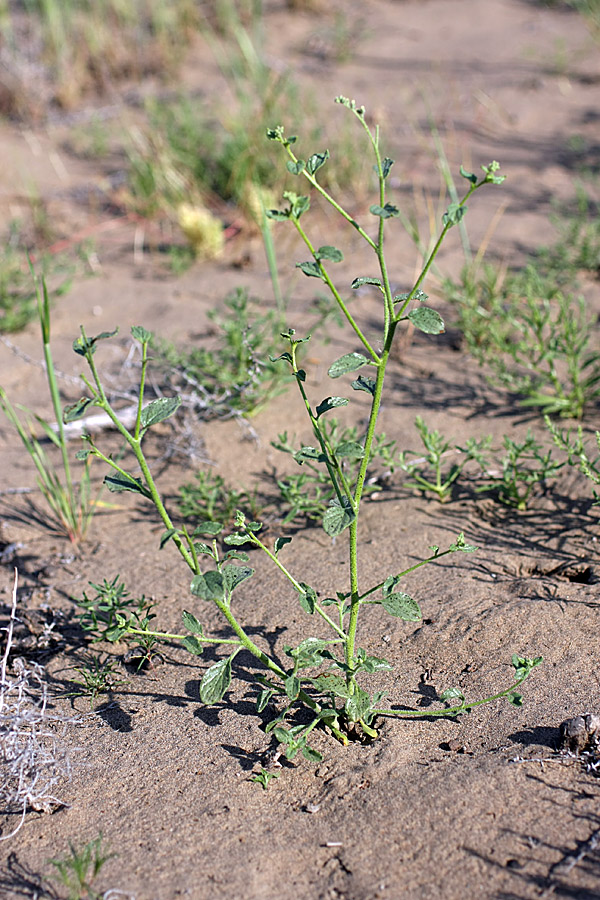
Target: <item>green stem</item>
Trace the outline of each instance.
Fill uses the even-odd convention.
[[[433,716],[437,717],[456,716],[462,712],[466,712],[477,706],[480,706],[507,696],[523,683],[530,673],[519,679],[518,679],[508,688],[489,697],[474,701],[464,701],[457,706],[434,710],[423,709],[419,710],[410,710],[376,709],[377,715],[393,716],[405,718],[412,717],[428,717]]]

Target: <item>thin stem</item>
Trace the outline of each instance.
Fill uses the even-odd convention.
[[[456,716],[462,712],[466,712],[475,707],[506,697],[522,684],[529,674],[529,671],[525,676],[515,681],[509,688],[488,697],[474,701],[464,701],[457,706],[434,710],[423,709],[419,710],[404,710],[382,709],[376,710],[377,715],[393,716],[405,718],[412,717],[424,717],[437,716],[435,717]]]

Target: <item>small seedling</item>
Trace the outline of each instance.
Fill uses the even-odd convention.
[[[568,465],[575,467],[596,486],[600,485],[600,455],[593,457],[589,455],[585,442],[581,425],[578,429],[574,438],[570,430],[565,433],[559,430],[549,417],[545,417],[546,425],[551,434],[556,446],[567,454]],[[600,452],[600,431],[596,431],[595,436],[597,447]],[[600,504],[600,496],[594,489],[593,493],[596,505]]]
[[[94,889],[93,885],[105,863],[116,855],[103,848],[103,836],[101,834],[78,850],[73,844],[69,844],[69,854],[47,860],[55,868],[56,872],[52,877],[66,888],[68,900],[100,900],[101,894]]]
[[[430,429],[420,416],[415,419],[415,425],[421,437],[426,453],[425,457],[410,460],[408,455],[415,457],[415,453],[408,451],[400,451],[397,460],[397,466],[415,480],[406,482],[407,486],[429,493],[433,493],[442,503],[451,499],[453,487],[468,462],[474,460],[483,467],[487,466],[485,454],[491,443],[491,436],[480,439],[468,439],[463,449],[455,445],[438,431]]]
[[[117,662],[110,660],[102,662],[96,657],[90,657],[84,664],[74,669],[81,675],[79,679],[73,679],[73,683],[80,686],[79,690],[72,692],[68,696],[89,696],[92,709],[99,694],[110,693],[117,687],[126,683],[125,679],[119,679],[116,675]]]
[[[506,452],[500,460],[501,470],[497,471],[489,469],[484,473],[485,484],[477,489],[481,491],[493,491],[502,503],[522,511],[526,509],[533,493],[537,486],[544,486],[548,479],[556,477],[563,464],[551,460],[552,450],[544,451],[543,447],[529,429],[524,440],[520,442],[505,436],[503,441]]]
[[[270,771],[261,766],[260,772],[250,777],[250,781],[260,784],[266,791],[270,782],[270,781],[279,777],[280,773],[275,771]]]
[[[178,503],[179,513],[186,519],[206,520],[218,522],[224,525],[232,525],[236,509],[241,509],[252,518],[260,516],[260,507],[257,500],[256,490],[251,495],[243,490],[236,490],[228,487],[223,477],[208,471],[200,471],[195,474],[193,482],[188,482],[179,488],[180,499]]]
[[[173,415],[180,406],[181,396],[165,396],[144,404],[152,333],[137,325],[131,331],[142,350],[136,421],[130,430],[120,421],[107,396],[95,362],[98,346],[117,332],[105,332],[90,338],[82,327],[73,350],[85,360],[90,374],[84,380],[89,394],[64,412],[66,422],[81,417],[91,405],[104,410],[132,452],[138,467],[133,473],[101,449],[88,434],[80,458],[96,457],[110,469],[104,481],[111,492],[129,492],[153,504],[164,526],[159,547],[172,543],[192,575],[190,590],[195,602],[209,603],[231,629],[232,638],[208,637],[195,612],[183,611],[184,635],[137,628],[125,615],[116,614],[121,635],[141,633],[165,640],[179,640],[192,655],[201,656],[204,646],[221,646],[228,652],[205,671],[199,686],[199,699],[206,704],[221,703],[230,688],[236,656],[245,649],[259,662],[257,712],[265,710],[274,698],[281,702],[265,729],[277,738],[288,761],[300,755],[314,763],[322,755],[308,742],[319,725],[343,744],[356,737],[377,738],[377,718],[423,716],[423,709],[407,710],[399,706],[381,706],[386,692],[365,689],[370,675],[391,671],[392,663],[360,647],[358,625],[363,616],[376,611],[406,622],[421,621],[420,603],[399,587],[406,575],[455,553],[474,552],[462,533],[445,549],[433,545],[423,560],[366,581],[359,564],[362,532],[359,527],[369,464],[372,460],[390,353],[397,332],[409,324],[432,336],[445,330],[441,315],[427,305],[422,285],[448,232],[461,221],[471,196],[483,186],[502,183],[497,161],[482,167],[482,176],[460,168],[467,185],[461,199],[450,204],[443,216],[439,237],[415,282],[403,293],[393,294],[384,249],[384,230],[399,211],[386,197],[386,181],[394,162],[381,154],[379,129],[370,127],[363,108],[344,96],[336,99],[360,125],[370,143],[379,190],[364,227],[323,187],[316,175],[329,159],[329,150],[319,150],[301,158],[295,154],[296,137],[287,137],[282,125],[267,131],[287,159],[287,170],[326,202],[372,251],[379,274],[354,277],[351,289],[370,284],[380,296],[381,334],[375,339],[353,313],[329,273],[344,257],[339,248],[311,241],[302,220],[311,205],[310,196],[286,190],[284,207],[267,211],[271,220],[293,226],[310,257],[296,264],[305,275],[325,283],[350,328],[357,348],[330,362],[328,377],[352,390],[367,396],[370,407],[366,429],[359,440],[335,445],[323,421],[331,410],[351,404],[349,398],[333,394],[313,402],[308,374],[299,364],[299,351],[309,338],[299,338],[291,327],[281,332],[284,351],[271,361],[288,370],[311,429],[312,443],[303,445],[295,454],[297,461],[322,467],[334,493],[321,521],[326,536],[347,541],[348,573],[333,595],[322,597],[317,589],[281,559],[290,537],[277,537],[271,549],[261,538],[262,523],[248,520],[241,511],[236,512],[235,531],[221,539],[221,524],[201,521],[192,531],[174,524],[153,476],[142,444],[149,429]],[[249,544],[260,550],[283,575],[311,626],[298,645],[282,647],[286,660],[256,643],[241,621],[244,606],[235,604],[238,591],[254,574],[243,546]],[[515,691],[541,660],[514,656],[512,684],[491,696],[472,702],[461,696],[452,704],[427,710],[427,716],[454,716],[502,696],[514,702]],[[298,707],[310,715],[300,724],[290,724]],[[346,468],[347,459],[357,465]]]

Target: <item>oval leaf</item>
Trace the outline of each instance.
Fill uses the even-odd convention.
[[[408,319],[421,331],[427,334],[442,334],[445,330],[445,326],[443,320],[438,312],[428,307],[420,307],[408,313]]]
[[[320,260],[322,259],[337,262],[343,261],[343,254],[339,249],[329,245],[326,245],[319,247],[315,254],[316,258]]]
[[[165,397],[157,399],[148,404],[141,412],[140,421],[143,428],[147,428],[157,423],[166,419],[176,412],[181,403],[181,397],[178,396],[169,398]]]
[[[231,682],[231,656],[220,661],[209,668],[202,679],[200,686],[200,700],[207,705],[213,704],[221,701]]]
[[[307,262],[296,263],[296,267],[301,269],[304,274],[310,277],[315,277],[320,279],[324,281],[324,279],[319,263],[315,261],[305,261]]]
[[[364,456],[364,448],[360,443],[353,441],[344,441],[336,447],[335,452],[337,456],[352,459],[362,459]]]
[[[351,524],[355,517],[354,512],[348,507],[342,507],[338,503],[334,502],[327,510],[324,516],[322,525],[324,530],[330,537],[334,537],[338,535],[347,527]]]
[[[328,375],[334,379],[342,375],[356,370],[368,363],[368,359],[363,354],[356,352],[352,352],[341,357],[334,361],[328,369]]]
[[[228,593],[232,593],[237,586],[253,575],[255,570],[247,566],[239,566],[232,564],[222,567],[222,578],[224,587]]]
[[[324,413],[334,408],[335,408],[347,405],[349,401],[345,398],[339,397],[326,397],[316,408],[316,417],[319,418]]]
[[[378,286],[381,290],[382,284],[380,279],[375,277],[365,276],[363,277],[358,277],[353,280],[351,284],[351,289],[357,289],[364,285],[373,285]]]
[[[150,497],[150,493],[144,486],[141,480],[125,473],[115,473],[117,474],[105,476],[104,481],[110,492],[118,492],[129,491],[141,494],[146,497]]]
[[[351,382],[351,387],[355,390],[363,391],[369,393],[374,396],[376,384],[376,380],[365,376],[360,375],[355,381]]]
[[[391,615],[399,618],[405,621],[419,621],[422,617],[421,611],[417,602],[407,594],[402,592],[396,592],[383,597],[382,604],[386,611]]]
[[[184,627],[188,629],[191,633],[196,634],[203,634],[203,627],[197,618],[193,614],[186,610],[184,610],[182,616]]]
[[[307,171],[312,175],[316,173],[320,167],[324,165],[330,155],[329,150],[328,150],[311,155],[307,161],[306,166]]]

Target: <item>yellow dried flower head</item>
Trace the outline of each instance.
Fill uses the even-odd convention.
[[[179,205],[177,213],[179,225],[190,244],[197,258],[210,259],[217,257],[222,251],[224,246],[224,235],[221,221],[205,208],[187,203],[183,203]]]

